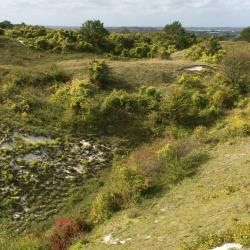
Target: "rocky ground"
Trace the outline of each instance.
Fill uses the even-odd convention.
[[[0,217],[10,219],[12,229],[19,232],[25,231],[31,221],[44,221],[50,216],[56,214],[63,205],[64,200],[73,192],[77,191],[77,188],[83,184],[85,180],[95,174],[95,172],[107,166],[112,157],[109,146],[94,139],[88,140],[81,138],[73,139],[66,141],[59,138],[55,139],[49,137],[29,135],[17,131],[6,133],[6,134],[0,138],[0,207],[1,212]]]

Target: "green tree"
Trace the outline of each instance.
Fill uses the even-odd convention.
[[[177,49],[183,49],[188,47],[192,45],[196,42],[196,37],[194,33],[187,32],[183,27],[181,23],[177,21],[170,24],[166,25],[164,29],[163,28],[164,34],[164,38],[170,42],[168,43],[175,45]]]
[[[5,29],[13,28],[15,26],[9,21],[5,20],[5,21],[0,22],[0,28]]]
[[[243,29],[241,33],[240,34],[240,39],[250,42],[250,27],[246,27],[248,28]]]
[[[0,28],[0,36],[3,36],[4,34],[4,29]]]
[[[105,48],[107,44],[107,36],[109,35],[109,31],[104,28],[104,24],[99,20],[88,20],[90,21],[86,21],[82,26],[80,32],[83,39],[84,40],[89,43],[93,45],[95,47],[101,49],[105,49]]]
[[[205,46],[206,54],[208,55],[212,55],[212,56],[216,54],[217,52],[218,54],[218,51],[222,49],[221,44],[220,46],[219,40],[215,37],[210,37],[206,42]]]

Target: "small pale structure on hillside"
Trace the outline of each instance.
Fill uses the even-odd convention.
[[[192,66],[187,68],[184,70],[191,71],[203,71],[204,69],[204,67],[202,66]]]
[[[217,247],[211,250],[235,250],[242,249],[243,247],[242,245],[234,243],[227,243],[220,247]]]

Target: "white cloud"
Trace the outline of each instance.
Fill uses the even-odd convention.
[[[250,22],[250,18],[248,12],[250,9],[250,0],[153,0],[64,0],[0,0],[0,17],[10,19],[16,21],[23,19],[31,23],[54,24],[64,24],[66,25],[79,24],[83,21],[90,18],[100,18],[110,25],[162,25],[173,20],[181,20],[187,25],[214,25],[217,20],[218,25],[230,25],[244,23]],[[242,18],[239,21],[237,16]],[[235,19],[230,21],[230,17]]]

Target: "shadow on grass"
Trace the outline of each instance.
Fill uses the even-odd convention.
[[[170,191],[173,187],[180,183],[187,178],[191,178],[198,174],[200,167],[207,162],[210,158],[207,152],[202,151],[198,150],[190,153],[182,159],[178,161],[174,162],[169,162],[163,166],[157,177],[154,181],[154,185],[150,186],[143,194],[146,199],[149,199],[157,197],[159,198],[165,195],[165,193]]]

